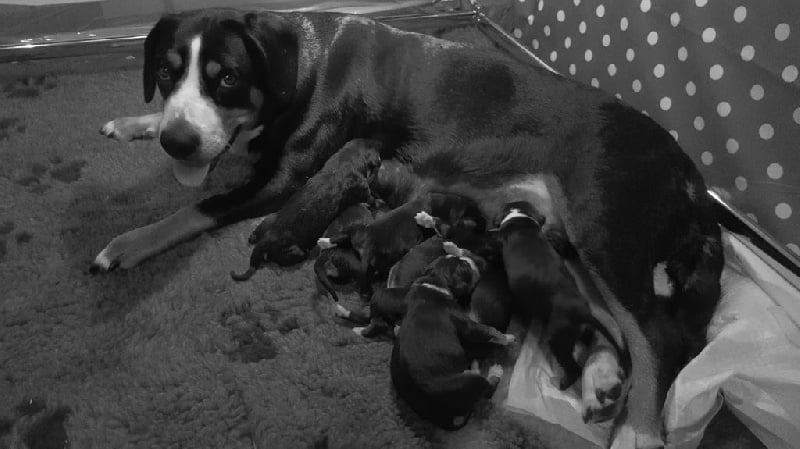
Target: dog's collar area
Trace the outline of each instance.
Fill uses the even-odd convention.
[[[503,219],[498,227],[498,228],[502,229],[505,224],[509,221],[516,218],[524,218],[528,219],[532,221],[539,227],[541,227],[541,223],[537,220],[531,216],[524,213],[519,209],[513,207]]]
[[[223,155],[230,150],[238,136],[242,128],[242,125],[238,125],[235,129],[222,151],[214,158],[209,169],[209,172],[214,169]]]
[[[443,287],[437,286],[430,283],[424,282],[423,282],[416,285],[432,290],[433,290],[442,294],[448,297],[448,298],[452,298],[453,296],[451,292],[447,289]]]

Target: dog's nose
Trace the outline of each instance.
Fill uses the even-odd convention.
[[[165,151],[171,156],[176,159],[184,159],[190,156],[200,145],[200,136],[185,119],[178,119],[169,124],[166,128],[161,131],[160,138],[160,142]]]

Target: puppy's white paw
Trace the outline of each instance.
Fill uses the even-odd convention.
[[[363,337],[363,333],[365,329],[365,327],[354,327],[356,328],[352,328],[352,330],[356,335],[361,336]]]
[[[435,227],[435,220],[433,216],[424,211],[419,211],[414,217],[417,224],[422,227],[430,229]]]
[[[517,337],[515,335],[511,334],[504,334],[505,340],[507,344],[512,344],[516,342],[517,341]]]
[[[395,337],[399,336],[400,332],[400,327],[399,325],[395,325],[393,329],[393,333]]]
[[[129,141],[139,139],[153,139],[157,134],[157,123],[151,118],[154,116],[144,116],[140,117],[124,117],[115,119],[104,124],[100,130],[101,135],[121,141]]]
[[[489,367],[487,375],[487,379],[492,383],[498,383],[501,379],[504,373],[502,366],[498,364],[495,364]]]
[[[342,318],[349,318],[351,314],[351,311],[344,307],[340,304],[336,303],[334,306],[333,311],[334,316]]]
[[[317,245],[319,248],[324,250],[336,247],[336,244],[332,243],[330,238],[319,238],[317,242]]]

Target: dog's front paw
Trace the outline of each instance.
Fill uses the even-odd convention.
[[[100,129],[100,133],[105,136],[111,138],[121,141],[130,141],[140,139],[147,140],[155,138],[158,132],[157,123],[147,120],[142,117],[121,117],[108,122]]]
[[[109,272],[119,267],[127,269],[133,267],[154,253],[151,250],[152,245],[148,244],[148,234],[145,228],[139,228],[125,233],[114,238],[96,257],[90,266],[90,272],[93,273]]]
[[[517,341],[517,337],[515,335],[511,334],[504,334],[505,341],[507,345],[513,344]]]
[[[317,241],[317,245],[320,249],[325,250],[330,249],[336,247],[336,244],[332,242],[330,238],[324,237],[323,238],[319,238]]]
[[[349,318],[351,315],[351,311],[346,308],[340,304],[336,303],[333,308],[333,315],[340,318]]]

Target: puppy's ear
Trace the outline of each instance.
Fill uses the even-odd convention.
[[[145,102],[148,103],[152,101],[155,93],[157,64],[155,59],[156,55],[156,51],[159,43],[164,41],[167,37],[175,32],[178,24],[178,17],[169,15],[161,18],[151,30],[145,40],[144,47],[143,88]]]
[[[277,102],[279,106],[288,104],[294,96],[296,83],[299,45],[297,40],[297,36],[292,33],[284,18],[268,12],[261,13],[246,13],[240,21],[232,20],[222,20],[221,24],[241,37],[256,69],[257,78],[265,83],[262,87],[271,100]]]

